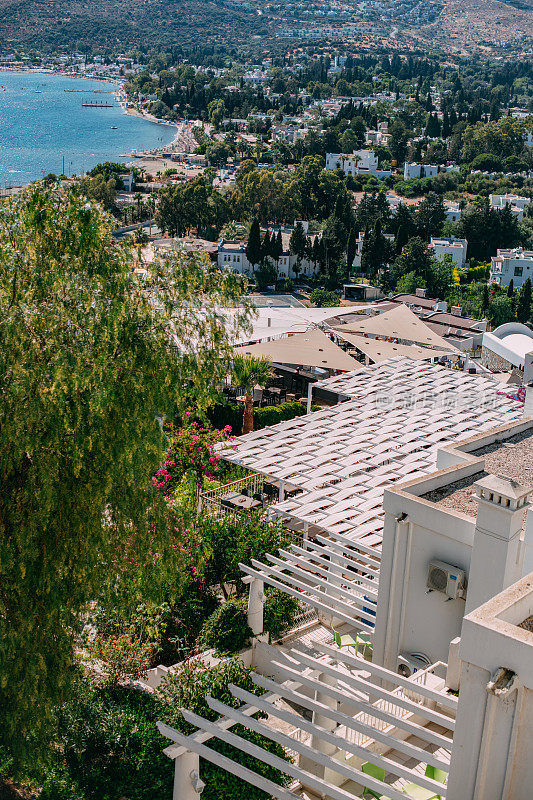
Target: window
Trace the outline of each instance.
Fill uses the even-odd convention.
[[[514,270],[514,276],[517,277],[522,277],[523,273],[523,267],[515,267]]]

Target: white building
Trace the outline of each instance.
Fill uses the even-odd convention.
[[[255,637],[242,659],[253,667],[252,679],[265,693],[258,696],[230,687],[239,709],[207,698],[208,706],[224,716],[215,724],[184,709],[182,714],[198,731],[188,737],[160,722],[159,731],[175,743],[164,752],[175,761],[174,800],[197,800],[201,756],[280,800],[296,800],[309,793],[332,800],[357,800],[369,794],[394,800],[445,797],[449,800],[530,800],[533,774],[530,732],[533,701],[533,575],[522,580],[533,536],[533,520],[528,501],[532,489],[532,417],[524,418],[521,405],[500,394],[494,381],[400,358],[313,385],[315,391],[344,402],[238,439],[227,459],[259,473],[279,487],[279,503],[269,508],[303,538],[278,554],[241,566],[249,586],[248,622]],[[277,645],[269,645],[263,632],[264,585],[276,587],[314,609],[319,617]],[[295,781],[290,789],[276,785],[205,744],[214,737],[281,770]],[[231,732],[238,724],[265,736],[295,754],[288,764]],[[269,715],[257,720],[258,709]]]
[[[467,240],[453,237],[448,238],[444,237],[431,237],[430,247],[434,250],[435,257],[440,261],[444,261],[446,255],[451,256],[453,262],[456,267],[462,267],[466,262],[466,257],[468,244]]]
[[[435,177],[439,171],[439,167],[436,165],[425,165],[414,163],[410,163],[406,162],[404,166],[404,180],[427,178]]]
[[[331,170],[342,169],[346,175],[356,176],[371,175],[380,178],[384,178],[388,177],[392,174],[390,170],[380,170],[378,167],[378,158],[372,149],[355,151],[351,154],[344,154],[326,153],[326,169]]]
[[[533,281],[533,251],[527,251],[520,247],[512,249],[498,249],[497,254],[491,258],[490,282],[495,283],[503,287],[507,287],[512,279],[515,288],[520,286],[529,278]]]
[[[217,261],[219,268],[252,277],[254,269],[246,256],[246,241],[230,241],[222,239],[219,244],[218,249]],[[315,264],[306,258],[301,260],[299,273],[295,268],[297,264],[297,257],[290,253],[289,247],[290,237],[292,232],[292,228],[285,228],[281,230],[282,236],[283,252],[277,262],[277,275],[278,279],[312,276],[315,271]],[[309,238],[313,241],[315,237],[312,234]],[[256,270],[259,265],[255,265]]]
[[[524,384],[533,380],[533,332],[526,326],[517,322],[512,322],[501,325],[491,332],[484,332],[482,343],[482,364],[495,372],[504,372],[516,369],[523,373]]]
[[[452,201],[444,199],[444,205],[446,216],[446,220],[453,222],[459,221],[461,217],[461,211],[459,203]]]
[[[512,194],[498,195],[492,193],[489,197],[490,207],[496,210],[503,210],[507,204],[509,205],[512,213],[520,219],[522,218],[526,207],[531,201],[532,199]]]

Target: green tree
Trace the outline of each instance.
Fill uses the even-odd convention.
[[[495,328],[514,319],[514,313],[513,304],[510,298],[505,295],[497,295],[490,302],[488,313],[488,317],[493,328]]]
[[[307,252],[307,240],[304,228],[302,222],[298,220],[292,232],[289,243],[289,250],[291,254],[296,256],[296,262],[293,268],[296,275],[298,275],[301,269],[301,263]]]
[[[430,193],[423,199],[419,205],[416,216],[416,220],[421,236],[424,236],[428,241],[431,236],[441,235],[442,228],[446,218],[446,214],[442,195],[438,195],[434,193]]]
[[[150,286],[131,279],[133,261],[130,248],[112,242],[108,218],[74,189],[34,186],[0,206],[0,485],[0,637],[3,645],[0,663],[0,745],[15,756],[38,759],[40,743],[51,733],[53,705],[67,696],[74,658],[73,625],[82,607],[124,580],[147,594],[147,599],[158,591],[174,558],[169,533],[160,522],[164,499],[150,487],[150,477],[160,464],[166,442],[159,422],[192,400],[201,406],[211,400],[214,387],[223,375],[231,350],[217,308],[240,302],[240,284],[233,276],[222,274],[203,257],[175,254],[152,264]],[[248,308],[239,313],[240,324],[248,317]],[[187,341],[198,345],[186,351]]]
[[[347,269],[349,274],[353,266],[353,262],[356,254],[356,233],[354,228],[352,227],[349,233],[346,248],[346,255]]]
[[[256,217],[252,222],[245,250],[245,253],[248,260],[252,265],[252,269],[261,262],[263,254],[259,222]]]
[[[314,289],[310,296],[310,299],[313,304],[318,307],[332,307],[341,305],[339,297],[335,292],[322,289]]]
[[[224,101],[219,99],[215,99],[209,103],[207,108],[209,121],[214,125],[215,129],[218,130],[226,114],[226,110],[225,106]]]
[[[524,323],[528,321],[531,317],[532,291],[532,286],[530,278],[527,278],[519,290],[516,305],[516,315],[519,322]]]
[[[245,397],[243,419],[243,434],[253,431],[253,390],[256,385],[264,387],[272,376],[272,371],[269,363],[266,359],[249,356],[237,355],[233,357],[232,370],[232,380],[237,387],[245,389]]]

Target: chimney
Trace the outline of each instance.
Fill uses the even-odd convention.
[[[451,314],[455,316],[461,317],[462,315],[462,308],[459,306],[452,306],[451,309]]]
[[[478,505],[468,584],[465,614],[469,613],[514,583],[522,577],[523,548],[521,546],[521,536],[524,513],[529,507],[528,498],[533,489],[503,476],[489,475],[475,483],[476,493],[474,497]]]
[[[416,292],[415,293],[416,297],[423,298],[427,297],[426,296],[426,289],[424,288],[416,288]]]

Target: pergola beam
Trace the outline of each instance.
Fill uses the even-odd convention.
[[[379,580],[371,580],[353,571],[362,568],[354,562],[343,568],[337,561],[343,558],[334,553],[326,550],[326,548],[320,548],[323,552],[328,554],[329,558],[334,560],[328,560],[316,552],[317,546],[308,541],[308,548],[305,549],[296,545],[291,545],[289,552],[296,554],[300,556],[304,556],[303,561],[307,561],[315,568],[313,562],[328,568],[325,571],[333,570],[333,573],[340,576],[345,579],[346,573],[350,574],[350,579],[358,583],[365,583],[369,588],[364,588],[365,593],[374,595],[377,599]],[[348,562],[348,558],[343,560]]]
[[[171,728],[163,723],[159,722],[157,724],[160,734],[178,744],[183,752],[189,750],[197,754],[202,758],[236,776],[279,800],[301,800],[301,797],[256,773],[244,766],[213,750],[192,737],[188,737],[175,729]],[[203,732],[209,738],[213,737]]]
[[[369,662],[357,656],[342,652],[338,649],[334,649],[318,641],[315,646],[326,655],[349,666],[364,670],[369,670],[372,675],[385,681],[392,682],[406,689],[438,703],[452,711],[456,711],[458,704],[458,699],[453,697],[429,688],[421,684],[416,684],[412,681],[375,664]]]
[[[340,762],[308,745],[302,743],[276,730],[269,728],[263,723],[253,718],[246,717],[237,710],[207,696],[207,704],[216,712],[228,716],[248,729],[266,737],[286,748],[294,750],[318,764],[334,771],[346,778],[381,794],[386,790],[388,797],[392,800],[407,800],[410,796],[390,785],[376,779],[369,780],[369,776],[354,767],[349,766],[345,763]],[[405,773],[405,777],[409,782],[415,777],[420,777],[409,770],[401,770]],[[432,780],[429,788],[433,790],[442,789],[442,785]],[[316,733],[319,738],[328,739],[323,738],[324,731],[315,726],[311,726],[316,728]],[[372,752],[372,761],[383,761]],[[367,751],[362,750],[363,758],[367,758]],[[398,765],[394,766],[399,769]]]
[[[368,750],[324,729],[317,726],[305,719],[259,698],[257,702],[259,708],[268,714],[316,736],[335,745],[339,749],[366,759],[368,755]],[[429,763],[428,756],[433,761],[433,766],[448,771],[450,765],[422,749],[375,729],[370,725],[364,725],[364,734],[369,738],[386,745],[389,749],[397,751],[415,759]],[[345,721],[351,721],[351,717],[316,701],[311,700],[312,710],[335,721],[340,725],[353,730],[359,730]],[[233,696],[246,703],[256,696],[230,683],[229,688]],[[384,759],[389,763],[380,765],[387,771],[405,777],[404,772],[396,772],[397,763]],[[408,780],[412,780],[412,774],[409,774]]]
[[[276,666],[286,678],[323,694],[327,695],[348,707],[354,709],[356,713],[363,712],[374,718],[380,719],[394,727],[402,729],[438,747],[449,748],[451,744],[451,739],[431,730],[420,724],[396,715],[378,707],[363,697],[356,697],[298,672],[278,662],[273,661],[274,666]],[[256,684],[264,688],[262,681],[262,676],[258,676],[253,673],[252,678]],[[299,700],[303,705],[303,701]]]
[[[456,722],[449,717],[393,693],[361,677],[350,672],[344,672],[326,663],[319,661],[296,649],[291,649],[290,655],[304,665],[328,674],[356,690],[362,691],[368,695],[378,697],[383,700],[388,701],[412,713],[425,718],[447,729],[453,730]],[[369,662],[365,662],[365,669],[369,671]]]
[[[310,596],[288,586],[272,577],[267,573],[262,572],[243,564],[239,564],[240,569],[247,574],[259,579],[271,586],[279,589],[299,600],[354,627],[372,633],[374,629],[369,625],[329,605],[313,596]],[[306,587],[305,591],[310,593],[311,587]]]

